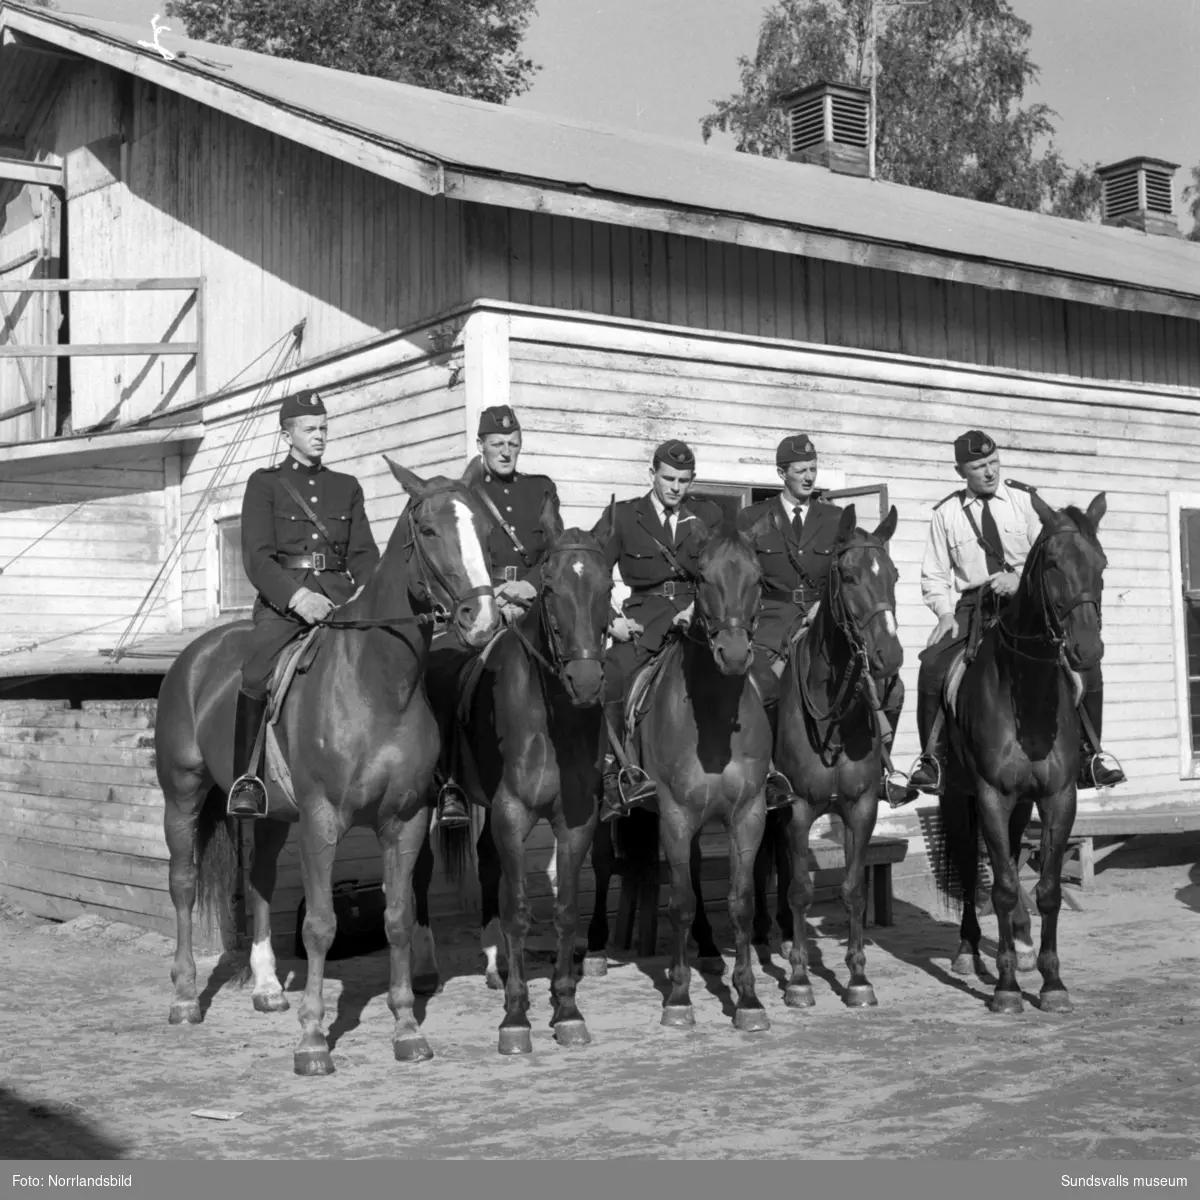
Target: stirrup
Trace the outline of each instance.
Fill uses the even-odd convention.
[[[1099,751],[1090,755],[1081,769],[1080,774],[1085,786],[1095,789],[1114,787],[1127,780],[1126,775],[1120,762],[1115,756],[1103,751]],[[1097,781],[1097,765],[1107,770],[1116,772],[1121,777],[1108,784],[1102,784]],[[1114,764],[1111,768],[1106,760],[1110,760]]]
[[[790,782],[786,776],[773,767],[768,770],[764,788],[766,801],[766,807],[768,811],[791,807],[795,794]]]
[[[889,772],[885,772],[883,781],[884,785],[885,798],[891,808],[897,808],[916,800],[921,794],[918,788],[911,783],[908,775],[896,768]],[[902,793],[901,798],[897,798],[893,790],[898,793]],[[940,787],[940,764],[938,782]]]
[[[236,779],[231,786],[227,795],[226,816],[243,819],[265,818],[268,814],[268,801],[266,788],[262,780],[252,773],[246,773]],[[249,801],[235,807],[235,796],[238,802]]]
[[[631,763],[621,767],[617,773],[617,788],[622,806],[626,811],[641,804],[646,800],[657,795],[657,788],[646,772],[639,766]]]
[[[944,784],[944,773],[940,759],[932,755],[922,754],[917,758],[909,775],[909,784],[916,789],[919,793],[941,795]],[[911,777],[917,774],[923,766],[931,766],[935,777],[933,784],[911,784]]]
[[[453,779],[447,778],[440,788],[437,800],[438,823],[446,829],[465,827],[470,821],[468,799],[464,790]]]

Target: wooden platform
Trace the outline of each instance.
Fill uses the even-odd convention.
[[[633,947],[635,926],[637,930],[637,954],[643,958],[656,954],[659,910],[665,908],[670,877],[667,863],[660,860],[657,875],[648,879],[626,870],[619,860],[617,872],[622,880],[615,935],[616,945],[627,950]],[[893,922],[892,866],[906,858],[908,840],[901,838],[873,837],[867,853],[867,923],[873,912],[875,925],[890,926]],[[809,868],[813,873],[817,900],[829,898],[841,886],[845,871],[845,855],[841,842],[815,838],[809,844]],[[728,852],[723,833],[702,836],[701,886],[714,882],[728,884],[729,874]]]

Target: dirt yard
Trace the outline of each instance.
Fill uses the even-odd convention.
[[[6,1158],[481,1157],[592,1158],[863,1157],[1168,1159],[1200,1156],[1200,988],[1200,837],[1179,836],[1131,841],[1104,860],[1079,912],[1064,906],[1059,951],[1077,1009],[1066,1017],[1043,1016],[1033,1004],[1041,977],[1028,975],[1025,1015],[999,1018],[985,1011],[986,980],[963,980],[947,972],[957,933],[921,877],[898,882],[895,927],[873,930],[867,963],[881,1006],[848,1011],[840,1001],[844,921],[833,905],[817,910],[816,1009],[797,1013],[783,1007],[779,958],[758,976],[773,1028],[757,1035],[735,1032],[725,980],[694,975],[695,1030],[683,1033],[658,1026],[665,959],[613,962],[607,978],[583,980],[579,997],[594,1043],[579,1051],[558,1049],[548,1027],[548,966],[543,956],[533,963],[534,1054],[504,1059],[495,1052],[501,998],[485,988],[475,935],[467,928],[438,930],[444,990],[417,1011],[437,1057],[419,1066],[396,1064],[391,1057],[383,955],[332,963],[326,989],[338,1072],[327,1079],[298,1079],[291,1071],[303,961],[279,964],[294,1006],[288,1014],[262,1015],[211,958],[200,965],[211,1007],[198,1027],[168,1027],[170,950],[162,938],[86,916],[60,926],[1,911],[0,1152]],[[215,1121],[189,1115],[201,1107],[239,1112],[235,1120]],[[994,919],[985,919],[985,951],[994,957]]]

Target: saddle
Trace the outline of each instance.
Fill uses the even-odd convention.
[[[637,727],[650,708],[666,667],[682,655],[682,635],[668,637],[661,648],[634,674],[625,703],[623,736],[627,752],[633,743]]]
[[[943,691],[943,695],[946,706],[951,715],[957,717],[956,700],[963,679],[973,657],[969,655],[969,646],[961,646],[955,652],[947,673]],[[1072,686],[1074,698],[1074,704],[1077,709],[1082,702],[1084,692],[1084,682],[1081,675],[1065,663],[1061,663],[1061,667]]]
[[[474,655],[465,662],[459,672],[457,685],[458,699],[448,733],[452,741],[449,756],[455,778],[468,794],[472,802],[489,809],[491,798],[483,784],[471,746],[469,727],[474,700],[485,670],[497,644],[506,631],[506,627],[495,634],[479,654]]]
[[[314,626],[284,648],[276,663],[269,686],[267,711],[264,723],[264,742],[268,790],[273,782],[291,808],[297,808],[292,780],[286,757],[286,749],[276,728],[282,714],[284,702],[296,675],[305,673],[310,669],[318,654],[328,632],[324,626]]]

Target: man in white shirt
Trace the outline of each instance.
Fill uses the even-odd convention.
[[[1026,559],[1043,526],[1026,492],[1008,488],[1000,479],[1001,465],[996,443],[982,430],[970,430],[954,442],[956,470],[967,486],[945,498],[934,508],[922,566],[921,584],[924,601],[939,618],[928,641],[918,678],[918,726],[924,751],[909,781],[920,790],[932,794],[940,790],[947,748],[946,721],[938,719],[946,675],[958,645],[967,635],[968,612],[977,601],[980,590],[986,588],[1003,602],[1016,593]],[[1100,762],[1101,747],[1085,747],[1080,785],[1108,787],[1124,781],[1123,773]],[[1102,678],[1099,666],[1084,674],[1085,706],[1099,739],[1102,713]]]

